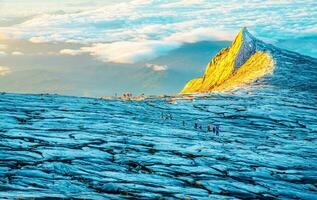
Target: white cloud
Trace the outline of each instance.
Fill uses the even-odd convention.
[[[171,50],[176,48],[180,46],[180,43],[157,41],[146,40],[142,41],[136,41],[132,42],[126,41],[121,42],[105,43],[96,43],[91,46],[83,47],[78,50],[68,49],[64,49],[60,51],[61,54],[68,55],[78,55],[83,53],[87,53],[95,57],[100,60],[105,62],[124,63],[135,63],[140,61],[149,60],[154,58],[165,54]]]
[[[59,52],[64,55],[69,55],[73,56],[82,54],[87,53],[91,55],[104,62],[125,63],[137,63],[135,62],[150,60],[165,54],[174,49],[180,47],[183,43],[187,42],[192,43],[204,40],[227,40],[233,37],[222,31],[215,31],[211,29],[207,28],[198,28],[187,32],[183,32],[175,33],[168,37],[164,38],[160,40],[147,40],[127,41],[123,41],[108,43],[96,43],[91,46],[83,47],[79,49],[64,49]],[[159,71],[160,68],[156,67],[159,69],[154,71]],[[155,29],[157,27],[150,27]]]
[[[61,51],[60,49],[60,54],[65,55],[69,55],[73,56],[82,54],[83,52],[80,50],[66,49],[62,49]]]
[[[151,59],[157,52],[157,57],[177,47],[183,43],[207,40],[231,40],[235,34],[241,27],[246,26],[260,38],[268,38],[274,40],[308,36],[317,33],[314,21],[317,17],[315,6],[315,0],[291,1],[284,0],[278,1],[269,0],[259,1],[244,1],[230,0],[226,1],[206,0],[185,0],[163,1],[148,0],[112,1],[105,1],[91,0],[89,4],[73,0],[72,4],[62,3],[43,3],[33,0],[28,3],[11,3],[6,2],[0,10],[0,18],[22,16],[26,17],[24,22],[6,27],[0,27],[0,32],[4,33],[6,37],[23,38],[35,43],[56,42],[84,43],[87,47],[79,50],[65,51],[60,53],[70,55],[77,55],[83,53],[88,53],[104,61],[111,62],[136,62],[142,59]],[[21,13],[22,4],[26,8],[34,8],[34,12],[30,9],[26,9]],[[118,51],[122,51],[121,55]],[[63,12],[56,11],[63,10]]]
[[[3,33],[0,32],[0,40],[3,40],[8,39],[7,35]]]
[[[10,74],[11,73],[11,69],[9,67],[1,66],[0,67],[0,76],[4,76]]]
[[[200,5],[206,3],[205,1],[201,0],[179,0],[181,1],[171,2],[173,3],[162,4],[161,7],[166,8],[173,8],[178,7],[191,6]]]
[[[90,47],[85,47],[81,48],[81,50],[90,54],[91,55],[96,57],[101,60],[106,62],[127,63],[134,63],[139,61],[148,60],[163,55],[173,49],[177,48],[180,45],[176,43],[169,43],[158,41],[148,41],[139,41],[131,42],[127,41],[108,43],[101,43],[95,44]]]
[[[179,32],[172,35],[164,39],[167,41],[179,42],[183,43],[187,42],[190,43],[194,43],[199,41],[222,40],[229,40],[233,38],[234,34],[229,34],[223,31],[215,29],[209,28],[199,28],[188,31],[180,32]]]
[[[55,41],[75,41],[84,43],[91,42],[98,43],[124,41],[128,40],[131,41],[142,38],[153,40],[165,38],[170,36],[175,33],[189,32],[193,30],[208,29],[214,34],[224,29],[228,33],[234,32],[243,26],[248,25],[258,33],[262,37],[267,35],[267,39],[277,35],[285,37],[297,36],[306,34],[307,30],[317,32],[310,27],[313,26],[312,22],[316,17],[313,0],[305,0],[300,3],[293,1],[276,1],[268,0],[259,2],[257,1],[239,1],[233,0],[225,1],[189,0],[161,1],[135,0],[123,3],[112,1],[109,3],[101,3],[96,1],[92,1],[91,6],[83,6],[79,3],[74,2],[72,5],[77,8],[76,12],[66,4],[61,3],[57,4],[52,4],[52,8],[48,8],[44,6],[46,4],[38,3],[43,7],[38,7],[33,0],[32,7],[37,10],[33,17],[20,24],[0,28],[0,32],[2,32],[13,37],[19,37],[26,38],[35,43]],[[18,9],[23,3],[19,2],[11,5],[10,10]],[[7,17],[5,9],[0,12],[0,17]],[[188,23],[188,27],[179,25],[187,22],[196,22],[194,23]],[[55,9],[63,10],[66,12],[51,12]],[[214,37],[207,37],[207,39],[214,39]],[[278,26],[272,26],[272,24],[278,24]],[[9,14],[15,15],[13,11]],[[286,28],[283,30],[279,29],[282,27]],[[296,26],[300,25],[300,29]]]
[[[0,45],[0,50],[3,50],[7,48],[7,45],[1,44]]]
[[[48,41],[45,37],[41,36],[39,37],[31,37],[29,40],[30,42],[35,43],[44,43]]]
[[[17,56],[24,55],[24,53],[19,51],[15,51],[11,53],[12,55]]]
[[[0,57],[6,56],[7,55],[6,52],[2,51],[0,51]]]
[[[162,65],[154,64],[146,63],[145,66],[152,69],[154,71],[166,71],[168,69],[167,65]]]
[[[137,5],[139,6],[140,5],[147,5],[152,3],[154,1],[152,0],[134,0],[130,2],[132,3],[130,4]]]

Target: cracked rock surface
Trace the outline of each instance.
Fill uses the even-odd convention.
[[[113,101],[52,95],[28,95],[6,94],[0,95],[0,198],[37,197],[81,198],[92,199],[120,199],[124,198],[153,199],[162,198],[171,199],[188,198],[195,199],[226,198],[249,199],[292,198],[317,199],[317,135],[317,107],[311,103],[317,99],[307,98],[307,93],[303,92],[284,98],[289,92],[268,95],[269,88],[263,88],[253,94],[213,95],[206,97],[199,97],[193,102],[180,100],[175,104],[169,104],[163,99],[151,99],[141,102]],[[207,131],[208,124],[220,125],[220,135]],[[162,113],[172,113],[172,119],[162,119]],[[201,125],[202,129],[194,129],[194,123]]]

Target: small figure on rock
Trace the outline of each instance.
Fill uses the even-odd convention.
[[[218,125],[216,125],[216,135],[218,136],[220,132],[220,126]]]
[[[212,128],[210,124],[208,124],[207,131],[210,132],[212,131]]]

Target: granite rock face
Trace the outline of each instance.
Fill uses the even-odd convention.
[[[234,67],[237,68],[238,68],[246,62],[256,51],[256,42],[254,37],[248,32],[247,28],[243,28],[242,31],[242,43],[238,53],[235,60],[235,64]]]
[[[184,198],[197,199],[317,199],[317,135],[317,111],[310,93],[306,91],[297,92],[282,90],[274,92],[268,87],[252,94],[214,95],[202,98],[197,97],[194,101],[178,100],[176,104],[169,104],[163,99],[154,99],[137,102],[127,101],[108,101],[96,99],[57,96],[53,95],[28,95],[6,94],[0,96],[0,198],[45,198],[49,197],[62,198],[101,199],[180,199]],[[208,124],[221,126],[219,135],[207,131]],[[172,114],[172,119],[162,118],[162,114]],[[198,123],[202,128],[195,129],[194,123]]]
[[[256,50],[256,46],[258,42],[247,30],[247,29],[243,27],[236,37],[229,48],[222,49],[211,61],[207,66],[203,77],[196,78],[188,82],[183,89],[180,94],[204,93],[219,92],[226,92],[250,84],[259,79],[265,76],[273,73],[274,61],[271,55],[266,52]]]

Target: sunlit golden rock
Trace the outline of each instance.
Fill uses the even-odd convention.
[[[183,89],[180,94],[200,93],[219,92],[227,91],[252,82],[263,76],[273,72],[274,62],[269,54],[261,51],[256,51],[256,42],[252,35],[248,32],[246,28],[242,28],[229,48],[222,49],[212,60],[207,66],[203,76],[189,81]]]

